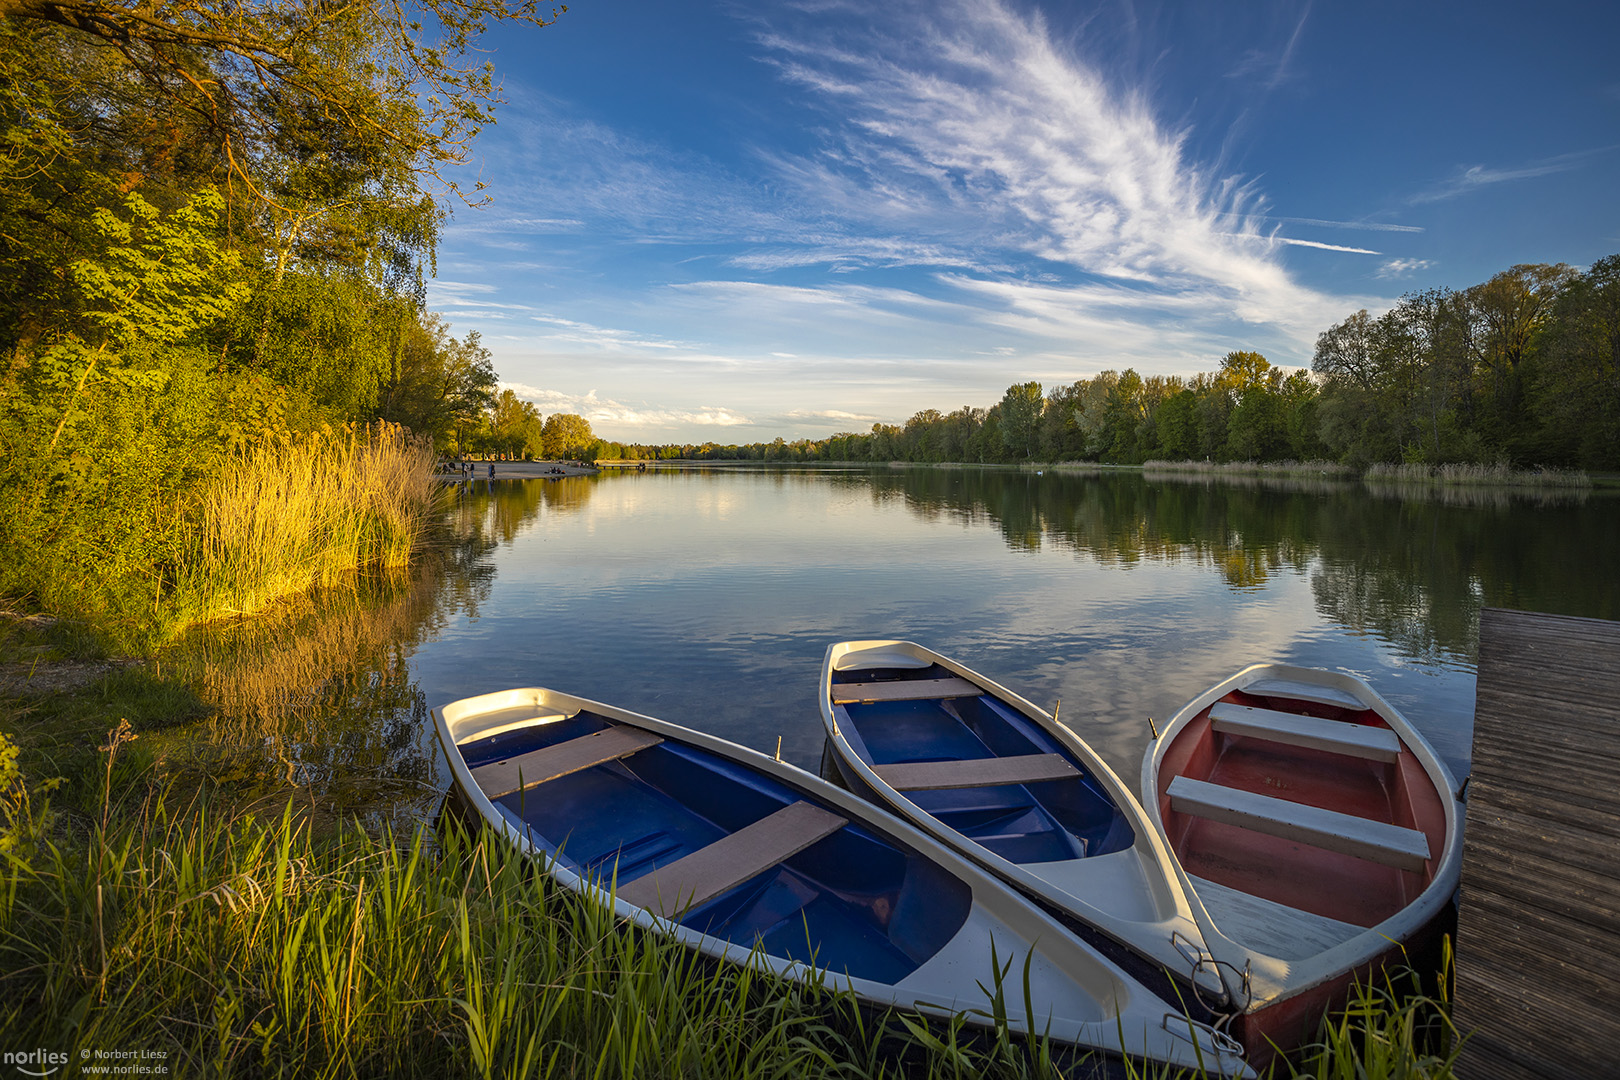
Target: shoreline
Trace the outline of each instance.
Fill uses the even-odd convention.
[[[581,465],[577,462],[558,460],[507,461],[473,460],[471,475],[436,470],[433,474],[435,479],[452,481],[469,479],[478,480],[490,478],[489,467],[492,463],[495,468],[494,479],[547,479],[596,475],[601,471],[595,467]],[[553,469],[561,469],[560,473],[552,472]]]

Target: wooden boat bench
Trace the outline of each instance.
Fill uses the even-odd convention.
[[[1393,762],[1399,759],[1402,748],[1400,738],[1393,730],[1237,705],[1223,702],[1210,709],[1211,725],[1214,731],[1283,744],[1317,749],[1374,761]]]
[[[675,861],[659,867],[617,888],[617,898],[665,917],[693,908],[773,867],[843,827],[848,820],[802,799]]]
[[[1168,787],[1172,810],[1307,844],[1405,870],[1421,871],[1430,857],[1428,839],[1423,832],[1177,775]]]
[[[830,689],[834,704],[865,703],[883,701],[922,700],[980,696],[983,690],[967,680],[954,676],[935,679],[901,680],[871,683],[849,683],[833,684]]]
[[[614,726],[600,731],[470,770],[479,788],[492,800],[530,788],[578,771],[623,758],[662,742],[662,737],[644,730],[627,726]]]
[[[892,788],[898,791],[934,790],[1024,784],[1074,778],[1080,775],[1079,770],[1061,754],[1041,754],[925,762],[899,763],[874,766],[874,772]]]

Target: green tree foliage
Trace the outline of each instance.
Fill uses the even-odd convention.
[[[1044,400],[1041,383],[1031,381],[1009,387],[1000,403],[1000,435],[1007,449],[1019,457],[1030,458],[1036,448]]]
[[[1526,443],[1531,437],[1525,389],[1526,363],[1552,312],[1556,300],[1575,275],[1570,266],[1517,265],[1466,291],[1467,315],[1470,322],[1468,342],[1476,376],[1480,427],[1491,446],[1503,456],[1522,458]]]
[[[584,417],[569,413],[557,413],[545,418],[542,433],[544,448],[549,455],[559,458],[584,458],[590,453],[595,440],[589,423]]]
[[[1547,374],[1559,363],[1549,359],[1548,347],[1568,339],[1565,328],[1578,322],[1579,296],[1587,279],[1564,266],[1517,266],[1461,293],[1441,289],[1409,294],[1377,320],[1362,310],[1319,336],[1313,367],[1322,380],[1318,435],[1329,451],[1347,463],[1362,465],[1375,462],[1511,462],[1523,465],[1570,463],[1578,454],[1550,423]],[[1601,436],[1592,444],[1600,458]]]
[[[1552,308],[1548,327],[1541,339],[1530,381],[1531,408],[1542,436],[1537,448],[1549,463],[1593,469],[1620,470],[1620,254],[1599,261],[1567,283]]]
[[[377,411],[380,418],[400,424],[416,432],[434,436],[439,449],[461,453],[469,449],[471,436],[495,402],[497,380],[489,353],[475,330],[458,340],[451,336],[447,327],[434,317],[403,324],[393,345],[394,361],[390,378],[382,387]]]
[[[418,432],[446,439],[489,407],[496,379],[475,336],[456,342],[421,307],[442,212],[436,200],[457,192],[441,170],[460,159],[497,100],[488,65],[477,57],[476,36],[495,19],[545,23],[523,0],[437,0],[421,9],[376,2],[315,6],[281,0],[205,5],[158,0],[138,5],[109,0],[0,0],[0,595],[133,624],[148,618],[188,557],[185,524],[199,513],[202,487],[228,456],[323,428],[396,416]]]
[[[544,450],[542,417],[533,403],[520,400],[512,390],[506,389],[500,392],[491,409],[491,448],[497,453],[510,458],[532,458],[541,456]]]

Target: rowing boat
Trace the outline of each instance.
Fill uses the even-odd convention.
[[[1127,963],[1138,956],[1173,980],[1162,992],[1190,1004],[1202,999],[1223,1005],[1224,991],[1167,848],[1130,791],[1086,743],[1055,717],[983,675],[916,643],[893,640],[836,642],[827,651],[821,676],[820,706],[832,755],[843,781],[1032,897],[1124,947],[1113,954]]]
[[[1451,774],[1421,735],[1364,681],[1349,675],[1281,665],[1255,665],[1213,687],[1180,710],[1146,751],[1141,782],[1148,816],[1177,857],[1178,871],[1239,1013],[1231,1029],[1258,1063],[1311,1037],[1320,1016],[1345,998],[1353,979],[1365,977],[1406,950],[1416,953],[1439,933],[1460,875],[1462,815]]]
[[[1229,1039],[1186,1018],[1012,890],[897,819],[810,773],[727,741],[621,709],[543,688],[510,690],[452,702],[432,713],[457,792],[473,812],[563,886],[597,900],[641,928],[670,936],[712,958],[762,967],[789,981],[813,977],[871,1004],[986,1024],[996,980],[992,956],[1008,961],[1028,986],[1029,1015],[1008,1019],[1011,1029],[1101,1051],[1187,1066],[1198,1061],[1233,1075],[1251,1075]]]

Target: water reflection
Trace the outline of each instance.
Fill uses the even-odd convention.
[[[169,738],[164,760],[170,779],[182,790],[205,782],[237,807],[278,806],[293,792],[316,817],[362,816],[372,823],[422,817],[443,795],[425,696],[410,670],[410,656],[455,618],[475,618],[493,585],[495,570],[488,557],[503,535],[511,536],[524,514],[490,514],[488,503],[448,492],[445,519],[430,538],[427,550],[407,574],[376,578],[358,576],[346,587],[323,589],[285,603],[266,615],[199,627],[169,649],[160,663],[193,686],[199,697],[216,710],[211,718]]]
[[[427,814],[446,784],[427,718],[428,705],[514,685],[552,685],[770,749],[780,734],[785,757],[813,769],[821,748],[813,685],[821,654],[831,640],[882,635],[912,637],[958,657],[1047,705],[1063,698],[1063,712],[1130,782],[1149,732],[1146,724],[1247,662],[1275,660],[1358,670],[1406,711],[1460,773],[1466,768],[1479,609],[1487,604],[1607,618],[1620,617],[1620,582],[1609,551],[1620,528],[1620,498],[1536,502],[1499,492],[1461,499],[1307,477],[1175,478],[1105,471],[920,468],[843,470],[729,469],[447,485],[442,531],[409,577],[328,591],[266,618],[200,631],[162,662],[177,665],[219,711],[166,757],[177,777],[208,778],[245,800],[303,797],[319,812],[386,818]]]
[[[1257,589],[1284,570],[1308,571],[1320,613],[1353,632],[1377,634],[1415,660],[1473,660],[1477,653],[1479,609],[1488,605],[1608,618],[1620,618],[1620,576],[1613,572],[1610,538],[1620,533],[1620,500],[1570,493],[1487,488],[1380,485],[1312,477],[1190,477],[1051,472],[1044,475],[990,470],[919,469],[875,472],[869,476],[875,502],[899,498],[921,519],[993,520],[1009,548],[1023,552],[1054,545],[1105,565],[1186,561],[1215,570],[1234,589]]]

